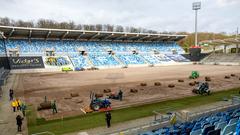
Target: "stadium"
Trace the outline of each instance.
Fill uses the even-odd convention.
[[[194,44],[186,48],[181,45],[191,34],[171,33],[139,32],[113,31],[58,28],[15,26],[0,25],[0,106],[1,110],[0,124],[1,134],[6,135],[18,134],[25,135],[56,135],[60,134],[71,135],[176,135],[240,135],[240,51],[239,47],[240,41],[238,32],[222,39],[201,39],[197,43],[197,30]],[[17,116],[22,117],[20,131],[16,126]],[[200,3],[193,3],[193,10],[198,10],[201,8],[194,9],[194,4]],[[108,125],[111,120],[112,126]],[[110,118],[108,123],[108,113]]]

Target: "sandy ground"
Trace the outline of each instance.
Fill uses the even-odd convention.
[[[236,87],[240,87],[240,66],[231,66],[209,65],[179,65],[177,66],[147,67],[130,68],[122,69],[112,69],[93,71],[74,72],[64,73],[42,73],[20,74],[16,74],[16,84],[14,88],[17,92],[17,96],[24,99],[28,104],[32,104],[36,107],[39,103],[44,101],[44,95],[50,100],[56,99],[59,112],[57,115],[52,115],[51,110],[39,111],[37,116],[42,117],[47,119],[58,118],[69,116],[82,114],[80,108],[89,105],[90,100],[89,97],[91,91],[103,94],[103,89],[109,88],[114,92],[118,92],[119,88],[123,89],[124,95],[123,101],[112,100],[112,108],[117,108],[124,107],[136,104],[140,104],[148,102],[153,102],[170,99],[181,98],[181,97],[194,95],[191,91],[194,86],[189,86],[189,82],[195,81],[188,78],[192,70],[196,70],[200,72],[200,78],[195,80],[198,81],[203,81],[205,76],[210,76],[212,80],[210,83],[211,90],[216,91]],[[80,96],[69,99],[65,99],[66,97],[70,97],[70,93],[78,93]],[[224,75],[229,75],[234,73],[239,77],[232,77],[229,79],[224,79]],[[131,93],[130,88],[136,88],[139,93]],[[154,82],[161,82],[162,86],[154,86]],[[168,84],[175,84],[175,88],[168,88]],[[139,86],[143,82],[147,83],[147,86]],[[183,79],[185,82],[178,82],[178,79]],[[80,99],[84,101],[82,103],[78,103]]]

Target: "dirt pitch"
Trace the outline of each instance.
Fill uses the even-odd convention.
[[[231,66],[209,65],[180,65],[176,66],[148,67],[141,67],[121,69],[111,69],[92,71],[73,72],[65,73],[40,73],[16,74],[15,83],[14,88],[17,96],[29,104],[31,104],[37,107],[39,103],[44,102],[44,95],[49,100],[56,99],[59,113],[55,115],[52,115],[51,110],[38,111],[38,117],[43,117],[47,119],[51,119],[83,114],[80,108],[89,105],[90,99],[89,100],[90,91],[103,94],[103,89],[110,89],[114,92],[118,92],[119,88],[122,88],[124,94],[123,101],[112,100],[112,107],[117,108],[126,107],[132,105],[141,104],[149,102],[154,102],[163,100],[174,99],[194,95],[191,91],[194,87],[189,85],[190,82],[197,81],[203,81],[205,76],[210,76],[212,81],[209,83],[212,91],[217,91],[230,88],[240,87],[240,66]],[[195,80],[188,79],[188,77],[193,70],[199,71],[201,77]],[[79,97],[71,97],[70,93],[78,93]],[[130,89],[135,88],[139,91],[136,93],[131,93]],[[225,75],[230,75],[235,74],[236,76],[225,79]],[[162,86],[155,86],[154,82],[160,82]],[[169,88],[168,84],[174,84],[175,88]],[[140,86],[141,82],[147,83],[147,86]],[[178,79],[183,79],[185,82],[178,82]]]

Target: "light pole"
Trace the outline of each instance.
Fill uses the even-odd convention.
[[[197,31],[197,11],[201,9],[201,2],[194,2],[192,5],[192,9],[195,10],[195,46],[198,46]]]

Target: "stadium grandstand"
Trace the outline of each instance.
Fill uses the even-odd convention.
[[[6,39],[5,41],[1,41],[4,46],[0,50],[2,55],[7,51],[7,56],[14,57],[26,57],[34,56],[43,57],[43,61],[45,65],[45,68],[52,67],[50,68],[57,67],[68,66],[74,70],[79,70],[91,68],[127,67],[130,66],[150,66],[165,64],[177,64],[183,62],[188,62],[190,61],[180,54],[184,54],[184,50],[176,42],[186,37],[186,35],[155,34],[145,33],[132,33],[116,32],[94,31],[71,30],[59,29],[28,28],[3,26],[0,26],[0,31],[2,31]],[[10,64],[11,68],[15,67]]]

